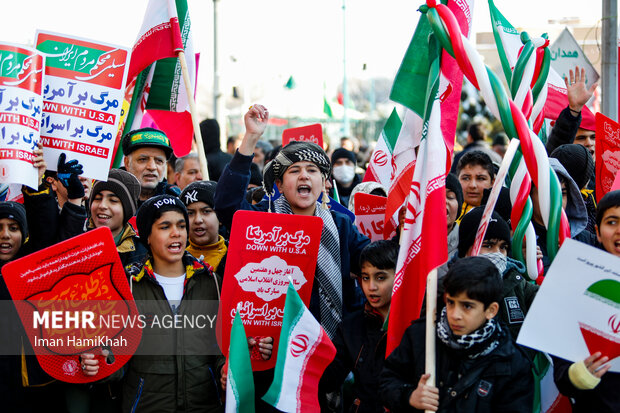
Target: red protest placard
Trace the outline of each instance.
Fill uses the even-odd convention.
[[[385,239],[383,233],[386,206],[388,198],[359,192],[354,195],[355,211],[355,224],[360,232],[369,237],[373,241],[381,240]],[[395,234],[390,234],[389,239]]]
[[[598,112],[595,117],[596,121],[596,126],[595,165],[596,187],[596,196],[598,202],[608,192],[610,191],[615,179],[617,173],[620,169],[620,125],[616,122]]]
[[[284,129],[282,136],[282,146],[286,146],[290,141],[299,141],[310,142],[315,143],[321,147],[323,147],[323,143],[322,128],[321,124],[313,124],[305,126],[294,128]]]
[[[127,325],[113,320],[137,316],[138,312],[110,230],[106,226],[86,233],[9,263],[2,268],[2,273],[31,345],[42,368],[52,377],[65,382],[84,383],[96,381],[108,376],[122,367],[136,350],[140,342],[142,332],[137,324]],[[94,353],[100,361],[98,375],[87,376],[81,372],[79,355],[83,353]],[[106,361],[102,354],[104,348],[114,355]]]
[[[308,305],[311,295],[323,223],[320,217],[283,214],[249,211],[239,211],[234,215],[230,239],[219,313],[217,318],[218,341],[223,354],[228,355],[231,328],[238,306],[245,330],[248,337],[273,337],[274,341],[272,357],[265,362],[257,352],[252,352],[252,370],[266,370],[275,366],[286,294],[290,278],[304,303]]]

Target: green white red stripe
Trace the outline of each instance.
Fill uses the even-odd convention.
[[[320,411],[318,400],[318,386],[320,378],[323,372],[335,356],[336,350],[328,336],[320,325],[303,303],[295,289],[289,283],[285,305],[281,332],[273,381],[263,400],[279,410],[286,412],[299,412]]]
[[[176,51],[183,50],[179,28],[179,23],[176,11],[174,0],[150,0],[145,15],[137,40],[132,50],[132,55],[128,75],[128,82],[132,81],[139,73],[147,68],[150,64],[159,59],[176,56]]]
[[[226,413],[255,413],[255,395],[253,377],[251,363],[246,334],[238,310],[232,324],[229,352],[227,363],[228,365],[226,387]]]

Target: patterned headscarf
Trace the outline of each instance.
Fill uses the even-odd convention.
[[[277,179],[281,179],[288,167],[297,162],[307,161],[316,164],[324,178],[328,177],[330,170],[330,161],[323,149],[315,143],[292,141],[280,150],[273,160],[266,165],[263,172],[263,183],[266,194],[273,195],[273,187]]]

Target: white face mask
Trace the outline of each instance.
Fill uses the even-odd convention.
[[[333,168],[333,175],[337,182],[341,184],[347,184],[353,181],[355,173],[355,166],[340,165]]]
[[[488,259],[495,265],[499,272],[501,277],[505,271],[507,267],[507,257],[503,253],[499,252],[490,253],[480,254],[480,256]]]

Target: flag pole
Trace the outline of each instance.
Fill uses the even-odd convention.
[[[202,173],[204,180],[209,180],[209,175],[207,165],[207,161],[199,125],[198,115],[193,92],[191,89],[191,83],[185,55],[184,51],[180,50],[177,54],[180,64],[189,104],[194,133],[194,140],[198,150],[197,150]]]
[[[435,333],[437,297],[437,269],[435,268],[428,274],[426,292],[426,326],[425,349],[425,373],[431,375],[427,381],[426,384],[430,386],[436,386],[436,370]],[[426,413],[431,413],[431,410],[425,410]]]

